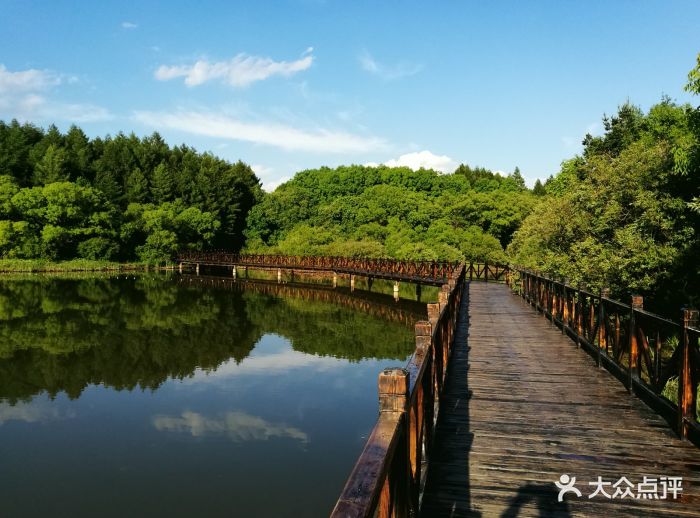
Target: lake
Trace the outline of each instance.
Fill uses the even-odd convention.
[[[351,292],[346,288],[313,287],[151,273],[136,275],[11,276],[0,278],[0,517],[271,516],[326,516],[332,508],[377,417],[377,373],[386,366],[403,366],[414,347],[413,323],[423,317],[424,305],[409,301],[394,302],[390,295]]]

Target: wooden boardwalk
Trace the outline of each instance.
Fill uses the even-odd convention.
[[[421,511],[424,517],[477,516],[492,517],[537,516],[700,516],[700,449],[679,440],[664,420],[633,396],[608,371],[596,367],[594,360],[504,285],[469,282],[467,316],[463,310],[437,425],[435,449],[431,457]],[[664,500],[587,498],[595,488],[587,484],[600,478],[615,483],[623,476],[635,485],[648,477],[683,476],[681,498]],[[564,473],[576,478],[581,498],[568,493],[563,503],[557,503],[558,488],[554,484]],[[615,490],[607,486],[606,491],[612,495]]]

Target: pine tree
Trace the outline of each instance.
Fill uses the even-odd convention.
[[[65,168],[65,151],[52,143],[47,149],[41,161],[37,163],[35,167],[34,178],[35,184],[47,185],[51,183],[65,181],[69,178]]]
[[[174,178],[171,170],[163,163],[161,163],[155,168],[151,182],[151,193],[153,200],[157,205],[172,200],[175,192]]]
[[[533,194],[540,196],[546,194],[546,190],[540,179],[537,179],[532,190]]]
[[[524,189],[526,188],[525,181],[521,173],[520,172],[519,167],[516,166],[514,171],[511,176],[511,177],[515,182],[520,189]]]
[[[146,177],[140,168],[135,168],[127,178],[126,183],[125,195],[126,197],[127,203],[145,203],[149,195],[148,182]]]

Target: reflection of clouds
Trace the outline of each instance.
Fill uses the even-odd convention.
[[[211,381],[221,378],[241,375],[280,374],[296,369],[304,369],[322,372],[346,367],[349,361],[331,357],[314,355],[294,350],[286,339],[282,345],[271,340],[271,335],[267,335],[257,343],[252,355],[246,358],[239,363],[232,359],[219,365],[215,370],[205,371],[198,369],[194,377],[184,380],[183,383],[195,383]]]
[[[152,418],[153,426],[160,431],[182,432],[189,433],[195,437],[199,437],[212,434],[225,434],[235,442],[240,442],[254,440],[267,440],[273,437],[286,437],[308,443],[308,437],[306,433],[296,428],[288,426],[282,423],[271,423],[259,417],[240,412],[228,412],[217,418],[208,418],[196,412],[184,411],[180,417],[174,416],[157,415]]]
[[[9,421],[22,421],[28,423],[41,423],[52,420],[71,418],[75,417],[75,412],[71,410],[63,413],[55,404],[36,401],[31,403],[19,403],[15,405],[10,405],[6,403],[0,403],[0,426]]]

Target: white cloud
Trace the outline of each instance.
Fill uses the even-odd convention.
[[[393,80],[414,75],[420,72],[423,68],[423,64],[412,63],[404,61],[399,62],[393,65],[385,65],[375,60],[368,52],[365,52],[358,57],[362,69],[385,80]]]
[[[13,72],[8,70],[4,65],[0,64],[0,95],[16,95],[29,92],[43,91],[60,84],[61,78],[57,75],[49,71],[45,70],[30,69],[22,71]]]
[[[427,169],[432,169],[446,173],[452,173],[459,164],[451,158],[445,155],[436,155],[427,150],[418,152],[414,152],[402,155],[397,159],[390,159],[383,164],[390,167],[408,167],[414,170],[422,168]],[[378,164],[374,162],[369,162],[364,165],[375,168]]]
[[[198,60],[192,65],[160,66],[155,73],[155,78],[162,81],[171,80],[180,77],[185,77],[184,83],[190,87],[197,86],[209,81],[217,79],[231,86],[238,87],[243,87],[276,75],[287,77],[311,67],[314,59],[313,48],[309,46],[298,60],[288,62],[284,61],[275,61],[269,58],[258,57],[240,53],[230,60],[211,63],[205,59]]]
[[[382,139],[320,128],[312,130],[306,130],[272,122],[247,122],[228,116],[205,112],[181,111],[177,112],[134,112],[133,120],[158,129],[171,129],[204,136],[229,139],[268,145],[291,151],[301,151],[321,153],[362,153],[383,148],[387,145]]]
[[[0,64],[0,117],[5,116],[22,120],[63,120],[80,123],[111,119],[111,114],[105,108],[86,103],[68,103],[52,98],[47,97],[54,88],[60,85],[73,85],[79,82],[77,77],[64,75],[45,70],[31,69],[13,72],[8,70],[4,65]]]
[[[138,28],[138,24],[129,21],[125,21],[121,23],[121,27],[125,29],[134,29]]]
[[[210,418],[196,412],[186,411],[179,416],[156,415],[152,419],[152,424],[157,431],[181,432],[188,433],[194,437],[200,437],[208,435],[227,435],[233,442],[254,441],[265,441],[275,437],[295,439],[305,443],[309,440],[307,434],[300,429],[281,423],[272,423],[261,418],[242,412],[227,412],[219,417]]]
[[[107,108],[87,103],[71,103],[51,102],[53,103],[44,105],[44,108],[38,111],[37,115],[43,118],[64,120],[79,123],[86,123],[110,120],[114,118]]]

